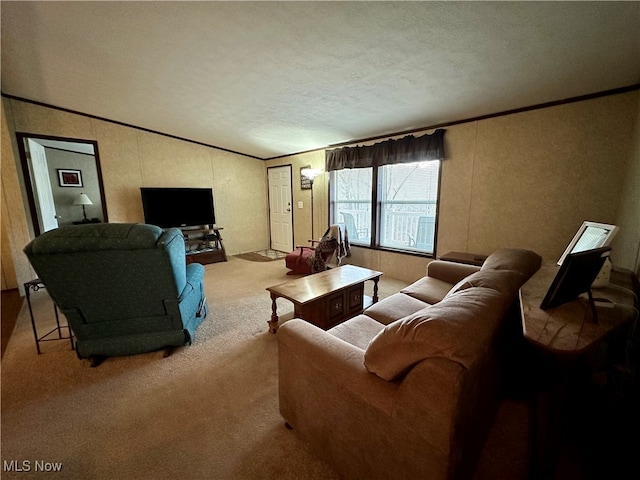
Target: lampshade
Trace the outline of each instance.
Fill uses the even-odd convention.
[[[86,194],[82,193],[75,198],[73,205],[93,205],[93,203]]]
[[[301,174],[308,178],[312,180],[314,179],[322,173],[323,173],[323,171],[319,169],[307,168],[305,168],[301,170]]]

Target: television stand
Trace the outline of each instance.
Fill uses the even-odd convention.
[[[224,227],[206,225],[198,228],[181,228],[185,240],[186,260],[187,264],[193,263],[208,264],[227,261],[226,254],[220,232]]]

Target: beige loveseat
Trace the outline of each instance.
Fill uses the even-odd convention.
[[[481,268],[452,262],[434,261],[428,265],[427,276],[367,309],[364,313],[327,331],[299,319],[290,320],[279,328],[279,393],[280,411],[287,424],[345,479],[421,479],[468,478],[472,475],[499,403],[502,374],[501,364],[508,362],[502,347],[511,340],[505,334],[509,326],[518,325],[516,304],[518,289],[540,266],[542,258],[529,250],[501,249],[489,256]]]

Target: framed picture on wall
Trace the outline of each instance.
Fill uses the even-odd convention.
[[[83,187],[82,181],[81,170],[65,169],[57,169],[58,174],[59,184],[62,187]]]

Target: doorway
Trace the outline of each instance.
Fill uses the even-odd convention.
[[[270,226],[271,249],[284,252],[291,252],[293,249],[293,220],[292,197],[292,169],[291,165],[277,167],[268,167],[269,210]]]
[[[35,236],[63,225],[107,222],[108,219],[97,143],[96,141],[37,135],[25,133],[16,133],[17,137],[26,195],[29,206]]]

